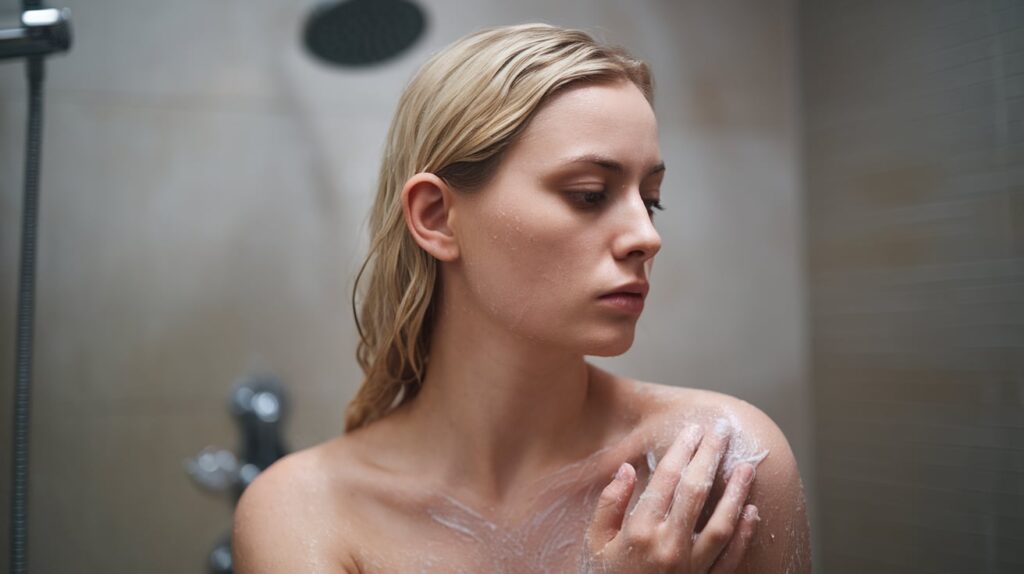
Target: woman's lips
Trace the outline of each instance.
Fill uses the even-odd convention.
[[[644,298],[641,294],[619,292],[599,297],[599,301],[604,305],[614,309],[633,314],[640,314],[644,306]]]

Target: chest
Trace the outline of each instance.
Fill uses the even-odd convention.
[[[572,496],[565,496],[531,508],[525,517],[514,521],[490,517],[453,499],[441,498],[421,508],[417,516],[407,516],[399,522],[391,518],[387,532],[376,529],[375,535],[361,543],[357,562],[364,573],[471,573],[486,572],[498,574],[575,571],[583,548],[585,533],[596,502],[596,492],[591,491]]]

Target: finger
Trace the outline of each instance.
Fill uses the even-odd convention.
[[[598,551],[617,535],[621,527],[624,515],[636,483],[636,470],[628,463],[622,463],[611,483],[606,486],[600,496],[590,525],[587,531],[587,539],[593,551]]]
[[[736,468],[733,473],[725,492],[715,508],[711,517],[701,533],[697,536],[693,549],[693,562],[698,572],[702,572],[711,566],[734,537],[740,518],[740,514],[748,495],[755,471],[753,466],[746,463]]]
[[[682,470],[691,459],[701,441],[703,431],[699,425],[687,425],[677,436],[654,471],[645,491],[638,501],[634,512],[643,517],[659,521],[663,520],[671,505],[673,494],[680,479]]]
[[[756,505],[747,505],[743,511],[735,533],[722,554],[714,564],[709,574],[731,574],[738,569],[749,548],[760,519]]]
[[[729,427],[720,423],[715,425],[713,431],[706,434],[693,458],[683,471],[678,486],[675,491],[670,514],[668,518],[679,533],[693,533],[701,511],[713,484],[715,476],[729,440]]]

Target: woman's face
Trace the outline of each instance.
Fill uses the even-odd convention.
[[[625,81],[615,83],[585,84],[561,92],[544,104],[518,140],[509,149],[490,182],[476,193],[459,194],[451,223],[461,252],[453,267],[468,292],[469,302],[489,319],[523,337],[588,355],[617,355],[630,347],[639,313],[637,298],[601,298],[629,283],[648,282],[652,260],[662,244],[650,214],[660,198],[660,187],[664,171],[653,110],[635,84]]]

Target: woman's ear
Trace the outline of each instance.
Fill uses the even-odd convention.
[[[406,224],[414,240],[426,251],[441,261],[451,261],[457,258],[459,254],[458,244],[449,223],[453,199],[453,191],[443,180],[434,174],[424,172],[412,176],[406,183],[401,192],[401,200]]]

